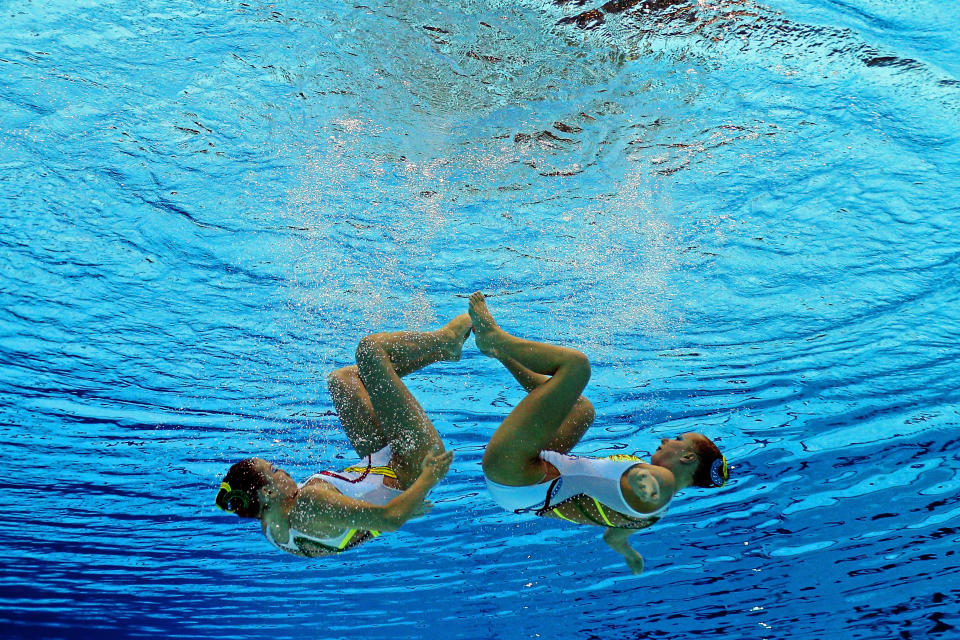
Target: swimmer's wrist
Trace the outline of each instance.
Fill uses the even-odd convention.
[[[419,483],[425,485],[429,488],[433,486],[439,482],[439,479],[434,477],[431,471],[427,469],[423,469],[417,478],[414,483],[415,484]]]
[[[423,498],[439,481],[439,479],[434,478],[428,471],[423,471],[411,485],[408,490],[422,494]]]
[[[398,527],[413,517],[417,508],[423,501],[432,485],[423,481],[423,476],[421,476],[397,497],[392,499],[384,508],[386,514],[389,519],[396,522],[396,526]]]

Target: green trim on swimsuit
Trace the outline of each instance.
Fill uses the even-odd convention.
[[[595,524],[602,526],[608,526],[603,523],[597,520],[587,513],[583,508],[578,500],[574,500],[575,505],[581,513],[582,515]]]

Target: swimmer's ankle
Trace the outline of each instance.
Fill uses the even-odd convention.
[[[472,328],[470,318],[468,314],[461,314],[452,320],[437,332],[442,336],[442,345],[443,359],[449,361],[458,361],[461,357],[463,344],[469,336]]]

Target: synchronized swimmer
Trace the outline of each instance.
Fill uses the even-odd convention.
[[[617,455],[602,459],[568,455],[594,421],[595,413],[591,402],[581,395],[592,373],[587,355],[573,349],[521,339],[502,330],[495,321],[479,291],[471,296],[469,309],[478,348],[486,355],[499,360],[528,393],[499,426],[487,446],[483,459],[483,469],[492,498],[505,510],[605,527],[603,540],[623,557],[634,574],[643,572],[643,557],[628,544],[628,537],[637,530],[647,528],[663,516],[675,494],[690,485],[705,487],[723,486],[728,477],[727,462],[713,442],[700,433],[684,433],[672,439],[663,439],[648,464],[633,456]]]
[[[508,511],[604,527],[603,540],[623,557],[633,574],[643,572],[643,557],[628,544],[628,536],[662,518],[675,494],[689,486],[720,487],[728,480],[727,462],[715,444],[703,434],[690,432],[662,441],[648,463],[628,454],[592,459],[568,454],[594,422],[594,406],[581,395],[591,375],[588,357],[574,349],[522,339],[505,332],[495,321],[479,291],[470,297],[469,310],[438,331],[382,333],[363,338],[356,351],[357,366],[336,370],[329,378],[330,393],[349,441],[363,461],[340,472],[320,471],[298,486],[287,473],[256,457],[232,465],[215,500],[218,506],[243,517],[258,518],[268,540],[278,548],[308,558],[344,551],[427,512],[432,505],[425,501],[428,491],[445,476],[452,460],[434,427],[400,378],[435,362],[459,359],[464,341],[473,330],[479,351],[501,362],[528,393],[495,431],[483,456],[483,469],[493,501]]]
[[[321,471],[298,485],[289,474],[260,458],[248,458],[233,465],[222,482],[215,501],[219,507],[242,517],[258,519],[269,542],[280,549],[303,557],[317,557],[342,552],[380,535],[381,531],[394,531],[410,519],[424,514],[433,506],[425,499],[430,489],[446,475],[452,460],[427,415],[400,378],[435,362],[459,360],[463,344],[471,330],[470,317],[463,313],[438,331],[381,333],[362,338],[356,350],[356,365],[339,369],[329,376],[328,385],[334,405],[347,437],[361,461],[341,472]]]

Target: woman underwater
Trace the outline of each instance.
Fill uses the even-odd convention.
[[[239,516],[258,519],[269,542],[280,549],[305,558],[335,554],[354,547],[386,531],[394,531],[410,519],[424,514],[433,506],[424,500],[429,490],[446,475],[452,460],[431,422],[400,378],[437,361],[459,361],[462,346],[471,329],[470,317],[463,313],[438,331],[381,333],[362,338],[356,350],[356,365],[339,369],[327,378],[333,403],[349,441],[362,461],[341,472],[318,472],[299,485],[288,474],[261,458],[248,458],[231,466],[216,497],[216,505]]]
[[[705,487],[722,486],[728,478],[727,463],[715,444],[702,434],[690,432],[662,441],[648,464],[633,456],[619,455],[606,458],[587,458],[567,455],[589,428],[595,416],[592,404],[581,395],[591,375],[590,363],[584,353],[568,348],[525,340],[508,334],[498,326],[479,291],[471,296],[469,310],[478,347],[484,354],[500,361],[528,393],[497,429],[486,448],[482,465],[493,499],[505,510],[606,527],[602,540],[623,556],[634,575],[643,572],[643,557],[629,545],[628,538],[634,531],[649,527],[662,517],[675,494],[690,485]]]

